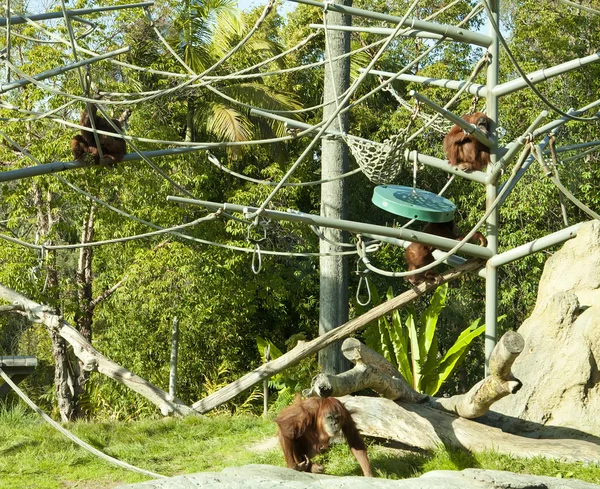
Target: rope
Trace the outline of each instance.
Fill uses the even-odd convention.
[[[313,148],[332,122],[337,117],[339,110],[335,110],[330,116],[323,126],[319,130],[314,138],[305,149],[281,180],[275,188],[267,197],[259,207],[250,217],[260,215],[269,203],[283,186],[306,156],[311,153]],[[370,71],[399,31],[401,30],[402,24],[408,17],[408,12],[401,20],[392,34],[387,37],[385,41],[364,71],[352,84],[340,104],[341,108],[345,106],[351,97],[358,88],[360,84],[368,75]],[[415,0],[412,4],[417,5],[419,0]],[[409,7],[410,12],[414,7]]]
[[[559,164],[558,159],[556,152],[555,144],[556,136],[552,133],[549,142],[550,149],[552,157],[553,165],[553,172],[558,182],[560,183],[560,177],[558,169]],[[563,193],[559,193],[559,197],[562,215],[564,224],[568,227],[569,223],[566,205],[565,197]]]
[[[413,114],[407,126],[399,133],[381,143],[370,141],[370,142],[347,135],[345,140],[357,162],[369,180],[376,184],[383,184],[392,182],[402,173],[402,165],[396,162],[402,161],[404,157],[404,147],[433,124],[439,118],[441,114],[432,115],[421,128],[407,138],[411,123],[416,118],[417,109],[411,107]],[[352,107],[379,90],[389,90],[394,93],[391,83],[412,66],[438,46],[443,41],[439,40],[396,74],[385,81],[381,81],[379,86],[350,106]],[[467,89],[486,63],[488,58],[486,53],[476,65],[468,80],[457,92],[443,108],[449,108],[462,94]],[[481,6],[477,6],[471,11],[459,25],[468,21]]]
[[[223,212],[219,210],[203,218],[200,218],[189,223],[142,234],[107,240],[67,245],[39,245],[28,243],[12,237],[0,234],[0,238],[33,249],[45,251],[46,250],[61,250],[85,248],[131,241],[173,232],[177,230],[193,226],[203,222],[215,219]]]
[[[563,194],[581,210],[592,218],[600,221],[600,216],[573,195],[567,188],[562,185],[559,178],[554,174],[553,169],[548,166],[545,161],[539,147],[535,145],[533,153],[536,159],[542,168],[544,173],[554,184],[558,189]],[[554,152],[553,158],[556,156]],[[552,144],[551,146],[551,152],[552,150]]]
[[[345,110],[349,110],[361,103],[369,97],[391,83],[396,80],[399,76],[407,71],[421,61],[426,56],[440,45],[443,40],[438,40],[430,47],[403,68],[403,69],[386,80],[377,87],[371,90],[367,93],[350,104]],[[481,4],[477,4],[465,18],[456,25],[460,26],[464,24],[479,12],[483,8]]]
[[[109,209],[116,213],[141,224],[143,224],[158,230],[165,230],[162,227],[140,218],[134,216],[92,195],[59,175],[54,174],[53,176],[69,187],[92,201]],[[177,237],[201,244],[213,246],[240,252],[253,253],[254,249],[247,248],[228,245],[211,241],[205,240],[174,231],[169,233]],[[260,253],[271,255],[291,257],[309,257],[334,256],[355,255],[357,251],[318,253],[296,252],[281,252],[264,250]],[[43,165],[39,161],[24,148],[0,131],[0,135],[30,159],[37,165]],[[0,235],[0,239],[6,236]]]
[[[65,0],[61,0],[61,7],[65,23],[68,31],[74,60],[77,62],[78,60],[75,37],[70,19],[67,14],[67,10]],[[96,128],[95,117],[91,117],[92,111],[92,107],[90,103],[86,103],[86,109],[91,126],[98,153],[99,161],[102,161],[104,157],[98,133]],[[84,79],[83,71],[81,67],[78,67],[77,70],[82,90],[85,95],[89,96],[90,87],[91,83],[87,83]],[[89,66],[85,67],[89,70]]]
[[[256,179],[236,172],[224,166],[215,156],[210,153],[207,153],[207,157],[210,162],[218,168],[225,172],[243,180],[263,185],[276,186],[277,182]],[[332,177],[315,181],[303,182],[287,182],[283,185],[287,187],[302,186],[308,186],[319,185],[323,183],[340,180],[360,172],[361,168],[357,168],[346,173]]]
[[[32,401],[28,397],[10,378],[0,367],[0,374],[6,383],[17,393],[20,398],[44,419],[49,424],[55,429],[75,443],[92,454],[112,464],[125,469],[146,475],[155,479],[168,478],[166,476],[143,469],[137,467],[117,459],[106,454],[93,447],[70,432],[63,427],[43,411]]]

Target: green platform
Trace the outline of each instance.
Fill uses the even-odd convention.
[[[441,196],[427,191],[404,186],[394,185],[380,185],[375,188],[373,193],[372,202],[380,208],[396,215],[411,219],[415,219],[427,222],[447,222],[453,219],[456,207],[452,202]]]

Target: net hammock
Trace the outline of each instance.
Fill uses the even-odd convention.
[[[345,140],[351,152],[362,171],[370,181],[378,185],[392,182],[402,173],[404,154],[404,144],[408,131],[408,127],[400,133],[392,136],[381,143],[360,138],[355,137],[349,134],[345,136]]]

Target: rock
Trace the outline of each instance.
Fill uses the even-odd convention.
[[[592,484],[577,480],[515,474],[510,472],[469,469],[461,471],[432,471],[418,478],[399,480],[357,477],[340,477],[302,473],[281,467],[262,465],[251,465],[242,467],[228,468],[219,473],[209,472],[186,475],[134,484],[119,486],[114,489],[271,489],[275,487],[283,489],[434,489],[600,489],[599,485]]]
[[[510,417],[503,420],[490,413],[484,418],[509,431],[538,436],[542,433],[541,426],[555,428],[543,430],[545,436],[567,437],[575,436],[584,438],[586,434],[600,437],[600,374],[597,362],[600,357],[600,222],[594,221],[583,224],[580,228],[577,237],[565,243],[562,248],[547,260],[539,286],[537,302],[534,311],[518,330],[525,340],[525,349],[513,364],[512,373],[524,383],[520,391],[497,402],[493,407],[493,411]]]

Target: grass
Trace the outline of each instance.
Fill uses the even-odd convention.
[[[200,418],[144,420],[135,422],[73,423],[66,426],[75,434],[103,452],[141,468],[169,476],[202,471],[219,471],[226,467],[257,463],[284,466],[283,456],[275,444],[271,450],[258,450],[257,445],[276,436],[276,428],[273,422],[259,417],[220,415]],[[121,484],[144,481],[147,477],[114,466],[89,454],[54,430],[37,417],[18,407],[10,410],[0,409],[0,489],[16,488],[47,489],[67,488],[108,489]],[[373,443],[369,446],[369,454],[376,477],[398,479],[417,476],[432,470],[461,470],[468,467],[503,470],[521,473],[579,479],[600,484],[600,469],[596,466],[585,466],[581,464],[564,464],[540,458],[524,460],[489,452],[474,454],[462,451],[440,450],[432,454],[419,454],[395,450]],[[327,473],[335,475],[361,475],[360,469],[346,445],[336,445],[318,460],[325,465]]]

